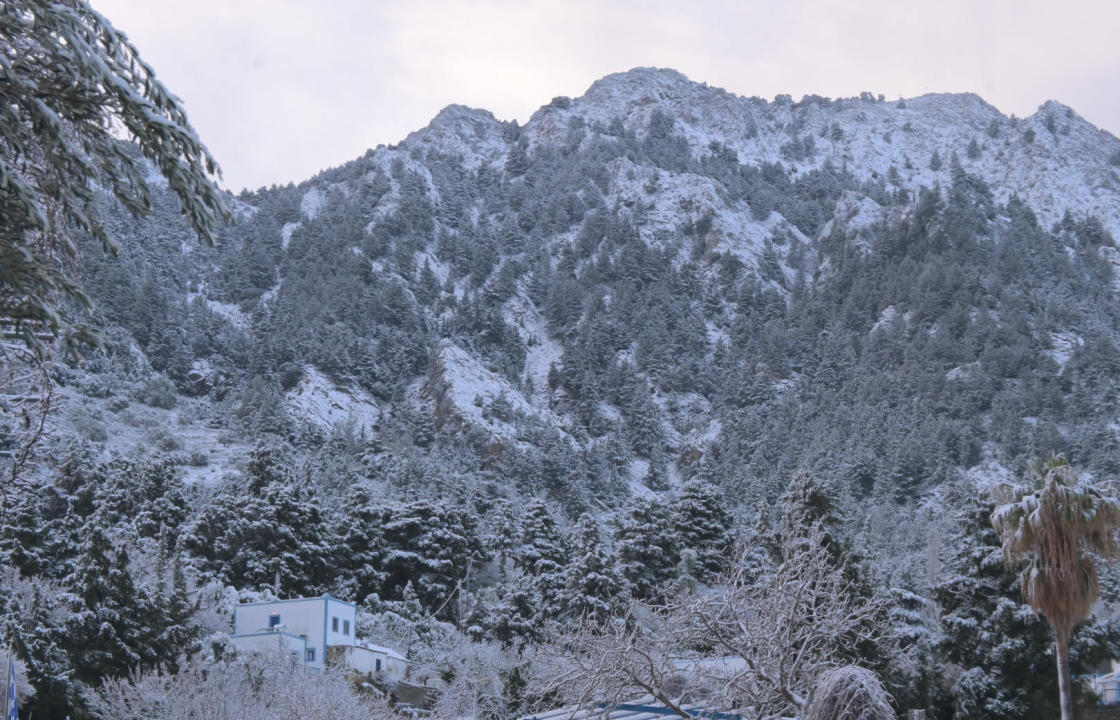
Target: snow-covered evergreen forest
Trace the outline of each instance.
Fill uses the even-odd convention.
[[[3,636],[17,662],[25,711],[44,718],[225,717],[198,698],[226,697],[229,717],[277,717],[306,702],[306,718],[387,716],[395,711],[337,675],[297,673],[237,655],[228,638],[238,601],[329,594],[359,604],[359,633],[408,654],[410,679],[439,689],[431,712],[442,718],[508,719],[569,703],[695,697],[755,719],[796,713],[822,670],[852,662],[876,672],[900,709],[920,708],[936,719],[1054,718],[1058,692],[1050,628],[1025,602],[991,524],[991,485],[1024,476],[1033,460],[1060,454],[1100,486],[1115,488],[1119,384],[1120,142],[1055,102],[1028,118],[1006,117],[976,96],[745,99],[666,70],[639,69],[598,80],[580,99],[555,98],[523,126],[462,106],[447,107],[425,129],[308,180],[227,197],[234,220],[220,228],[214,248],[198,242],[169,186],[154,179],[153,212],[137,218],[107,196],[98,203],[119,252],[82,233],[76,275],[93,305],[70,309],[98,343],[56,358],[47,431],[2,498]],[[1089,672],[1120,652],[1120,626],[1110,618],[1120,585],[1106,573],[1102,610],[1074,633],[1074,672]],[[300,689],[281,698],[230,680],[246,673]],[[18,414],[3,415],[0,442],[14,449],[26,432]],[[709,660],[738,660],[730,682]],[[790,586],[818,593],[792,603]]]

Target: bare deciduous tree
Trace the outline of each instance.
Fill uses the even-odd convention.
[[[552,692],[566,702],[583,705],[614,704],[640,696],[651,696],[682,717],[691,717],[686,708],[697,703],[737,712],[749,718],[774,718],[805,710],[811,689],[826,672],[850,663],[861,648],[874,647],[880,654],[898,651],[892,635],[883,625],[885,598],[859,594],[836,561],[823,529],[816,525],[804,534],[783,533],[774,563],[759,576],[745,572],[743,562],[715,588],[680,594],[660,609],[636,604],[625,618],[605,626],[588,624],[552,639],[551,667],[543,668],[536,692]]]
[[[551,698],[575,706],[615,705],[648,695],[683,717],[691,717],[685,710],[688,701],[703,698],[704,692],[698,683],[688,688],[683,681],[681,655],[677,646],[678,639],[670,629],[671,610],[662,606],[655,608],[635,602],[624,616],[607,623],[587,622],[551,635],[551,642],[543,648],[537,660],[537,674],[530,690],[537,697]]]
[[[182,661],[179,673],[144,672],[117,679],[111,679],[89,694],[89,707],[94,717],[111,720],[273,720],[277,718],[299,718],[303,720],[379,720],[393,716],[385,701],[360,695],[341,673],[332,671],[316,672],[285,656],[255,655],[234,661],[210,662],[197,658]]]
[[[34,449],[47,432],[47,419],[55,401],[48,363],[23,343],[0,339],[0,474],[0,488],[5,493],[34,458]]]
[[[696,648],[710,647],[713,654],[740,659],[742,667],[725,678],[728,704],[747,716],[763,718],[774,717],[805,707],[810,689],[825,671],[849,662],[861,647],[877,647],[883,652],[893,651],[893,640],[880,621],[885,615],[885,599],[879,596],[863,597],[838,565],[828,545],[828,534],[818,525],[802,536],[784,532],[780,539],[779,556],[773,568],[751,583],[739,569],[730,577],[724,590],[683,598],[676,611],[681,626],[688,629],[690,643]]]
[[[845,666],[827,671],[820,677],[814,689],[813,694],[802,715],[802,720],[892,720],[896,717],[890,697],[875,674],[868,670],[857,666]]]

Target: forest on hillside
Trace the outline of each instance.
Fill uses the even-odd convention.
[[[560,707],[648,700],[681,714],[695,705],[757,719],[810,715],[831,682],[867,690],[869,707],[924,710],[936,720],[1051,718],[1059,713],[1059,662],[1089,675],[1120,654],[1117,574],[1078,553],[1089,544],[1106,560],[1113,548],[1120,318],[1113,217],[1075,207],[1057,215],[1033,189],[1078,173],[1041,165],[1024,195],[992,179],[992,167],[1081,140],[1087,124],[1048,105],[1031,121],[1006,118],[979,100],[933,99],[980,113],[942,133],[941,114],[874,97],[743,100],[666,71],[638,70],[598,82],[583,99],[556,98],[524,125],[452,105],[422,131],[302,182],[231,194],[216,188],[213,162],[178,105],[126,41],[81,0],[64,0],[53,15],[21,2],[0,5],[0,94],[12,121],[0,127],[0,528],[0,622],[23,717],[117,718],[430,716],[506,720]],[[358,636],[406,656],[405,682],[431,689],[424,708],[403,707],[391,682],[251,655],[230,638],[240,603],[326,595],[355,604]],[[1063,506],[1082,588],[1066,649],[1052,606],[1037,602],[1040,549],[1010,549],[1009,511],[1059,481],[1076,513]],[[1113,144],[1100,143],[1092,175],[1120,182]],[[736,130],[718,138],[701,120],[730,111]],[[1008,559],[1037,558],[1025,577]],[[674,92],[709,104],[685,111]],[[115,122],[129,129],[130,141],[104,131]],[[1022,482],[1014,502],[995,497]]]

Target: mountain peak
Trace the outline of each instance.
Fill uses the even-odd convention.
[[[493,161],[505,152],[505,147],[501,137],[500,124],[491,112],[458,104],[450,104],[441,110],[426,127],[410,134],[403,143],[408,146],[423,146],[431,148],[442,154],[460,156],[469,165],[473,166],[485,161]]]
[[[630,101],[639,100],[678,100],[708,87],[691,80],[681,72],[669,68],[639,67],[626,71],[608,75],[593,83],[581,99],[591,102],[599,102],[612,98]]]

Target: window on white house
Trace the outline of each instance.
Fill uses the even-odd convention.
[[[268,626],[270,629],[279,627],[281,618],[279,613],[274,613],[269,615],[268,622]]]
[[[382,668],[382,662],[380,658],[376,658],[375,661],[375,671],[377,672],[381,672]]]
[[[315,662],[315,648],[306,648],[306,662]]]
[[[337,633],[339,630],[339,617],[332,617],[332,624],[331,631]]]
[[[343,635],[348,636],[350,633],[350,620],[343,620]]]

